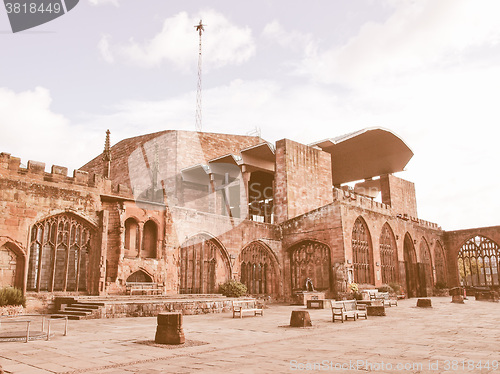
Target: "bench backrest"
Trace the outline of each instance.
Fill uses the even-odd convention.
[[[246,300],[242,301],[233,301],[233,307],[241,308],[246,309],[252,309],[256,308],[256,300]]]
[[[347,311],[352,311],[357,310],[356,303],[357,305],[356,300],[347,300],[342,302],[344,307],[344,310]]]

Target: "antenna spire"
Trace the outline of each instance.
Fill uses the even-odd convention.
[[[202,20],[200,20],[199,24],[194,26],[196,30],[199,34],[199,47],[198,70],[198,77],[197,94],[196,101],[197,99],[196,118],[196,124],[195,122],[196,131],[201,132],[202,128],[202,34],[204,31],[204,26],[207,26],[202,24]]]

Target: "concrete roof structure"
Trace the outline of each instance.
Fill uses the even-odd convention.
[[[334,138],[327,139],[310,144],[310,146],[316,146],[331,154],[332,158],[332,167],[333,185],[339,185],[345,183],[363,179],[368,179],[385,174],[390,174],[395,172],[402,171],[409,161],[413,156],[413,152],[408,146],[400,137],[389,130],[381,128],[368,128],[362,130]]]

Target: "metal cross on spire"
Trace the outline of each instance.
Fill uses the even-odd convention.
[[[204,26],[207,26],[202,24],[202,20],[200,20],[199,24],[194,26],[199,33],[199,48],[198,71],[198,76],[197,97],[196,120],[195,126],[197,131],[200,132],[202,129],[202,102],[201,104],[202,98],[202,34],[204,31]]]

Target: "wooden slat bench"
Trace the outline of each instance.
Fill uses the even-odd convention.
[[[245,313],[253,313],[254,316],[259,315],[263,316],[263,307],[259,306],[256,300],[246,300],[242,301],[232,301],[233,318],[235,318],[236,314],[238,314],[241,319],[243,315]]]
[[[335,322],[335,319],[339,317],[342,323],[349,318],[355,320],[360,317],[365,317],[367,320],[367,310],[365,305],[358,304],[356,300],[335,301],[333,300],[331,301],[332,315],[332,321]]]
[[[141,294],[148,294],[157,295],[162,294],[163,290],[163,285],[153,282],[126,282],[126,294],[131,295],[135,292]]]
[[[370,293],[370,299],[373,300],[379,300],[383,301],[384,306],[389,307],[398,305],[397,301],[397,297],[395,297],[391,296],[388,292],[373,292],[375,293]]]

